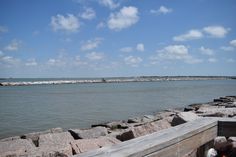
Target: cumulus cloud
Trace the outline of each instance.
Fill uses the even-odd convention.
[[[203,31],[212,37],[218,38],[222,38],[226,36],[226,35],[229,31],[230,29],[225,28],[222,26],[207,26],[209,27],[205,27],[204,26]]]
[[[142,58],[133,56],[129,56],[124,58],[124,62],[128,65],[135,67],[136,67],[143,61]]]
[[[139,51],[144,51],[145,50],[144,45],[143,43],[139,43],[138,45],[137,43],[136,50]]]
[[[133,48],[131,47],[124,47],[119,50],[122,52],[132,52],[133,50]]]
[[[80,26],[80,23],[77,17],[72,14],[68,14],[65,16],[59,14],[55,16],[52,16],[51,19],[51,26],[54,31],[58,31],[62,30],[60,31],[73,32],[77,32]]]
[[[106,57],[105,56],[103,53],[95,52],[90,52],[92,53],[88,53],[86,56],[86,58],[87,58],[91,61],[97,61],[102,60]]]
[[[236,39],[231,41],[230,40],[230,45],[234,46],[235,48],[236,46]]]
[[[111,8],[109,9],[114,9],[118,7],[119,7],[119,3],[115,3],[114,0],[99,0],[99,3],[106,7]]]
[[[19,40],[13,39],[15,40],[12,40],[10,44],[5,47],[5,50],[8,51],[15,51],[19,50],[20,47],[22,42]]]
[[[166,60],[182,60],[187,63],[192,64],[199,63],[203,61],[200,59],[195,58],[189,54],[188,48],[186,46],[182,45],[170,45],[168,46],[167,46],[162,49],[157,51],[158,53],[158,58]]]
[[[96,12],[91,8],[85,8],[85,11],[79,16],[84,19],[91,20],[95,18],[96,16]]]
[[[0,33],[4,33],[8,32],[8,28],[4,26],[0,26]]]
[[[211,56],[215,54],[214,53],[212,49],[203,47],[202,45],[199,49],[200,50],[202,54]]]
[[[184,34],[177,36],[173,37],[173,40],[176,41],[184,41],[196,39],[199,39],[203,37],[203,35],[201,31],[194,29],[192,30],[191,30]]]
[[[168,8],[164,6],[159,6],[161,7],[157,10],[152,10],[154,9],[150,10],[150,13],[155,14],[164,14],[171,13],[173,10],[170,8]]]
[[[116,13],[112,13],[109,18],[108,22],[108,26],[110,29],[118,31],[122,29],[127,28],[133,25],[138,22],[139,18],[138,13],[138,8],[131,6],[127,7],[123,7],[120,11]]]
[[[37,66],[38,64],[34,58],[30,59],[29,58],[25,64],[27,66]]]
[[[98,47],[99,45],[99,43],[100,45],[103,39],[101,38],[94,38],[96,39],[89,40],[83,43],[82,44],[81,48],[79,48],[83,51],[85,51],[92,50]]]

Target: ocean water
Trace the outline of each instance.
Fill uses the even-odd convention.
[[[61,127],[65,129],[72,128],[84,128],[89,127],[93,124],[117,120],[124,120],[130,117],[138,116],[146,114],[151,114],[166,109],[183,107],[190,104],[210,101],[221,96],[236,95],[236,80],[206,80],[202,81],[171,81],[149,82],[115,83],[79,84],[44,85],[22,86],[0,86],[0,138],[8,137],[36,131],[41,131],[55,127]]]

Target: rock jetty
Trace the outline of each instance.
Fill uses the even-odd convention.
[[[127,120],[116,121],[92,125],[91,128],[85,129],[74,129],[64,130],[61,128],[55,128],[41,132],[37,132],[6,138],[0,140],[0,157],[68,157],[95,149],[98,149],[102,147],[112,145],[135,138],[156,132],[203,117],[225,117],[236,118],[236,96],[226,96],[215,99],[211,102],[198,104],[191,104],[182,109],[173,109],[160,112],[153,115],[146,115],[139,117],[134,117]],[[219,143],[225,142],[224,136],[223,138],[218,137],[215,141],[215,146]],[[236,146],[236,137],[230,137],[229,140],[233,142],[235,148]]]
[[[221,76],[141,76],[139,77],[125,77],[109,78],[93,79],[89,79],[69,80],[62,80],[42,81],[31,81],[7,82],[0,82],[0,86],[18,86],[37,85],[47,85],[66,84],[73,84],[92,83],[113,83],[132,82],[146,82],[165,81],[171,81],[190,80],[216,80],[231,79],[235,79],[235,77]]]

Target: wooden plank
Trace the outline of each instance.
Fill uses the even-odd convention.
[[[219,119],[218,124],[218,136],[224,136],[228,137],[232,136],[236,136],[236,119],[230,118],[232,119]]]
[[[193,136],[185,139],[175,144],[163,149],[156,152],[150,154],[145,157],[182,157],[186,155],[191,152],[196,151],[197,153],[197,148],[198,148],[208,142],[215,138],[217,135],[217,130],[215,127],[211,127],[213,128],[208,129]]]
[[[171,128],[155,133],[148,135],[144,136],[115,145],[109,147],[105,147],[92,151],[82,154],[76,155],[73,157],[90,157],[94,156],[101,157],[101,156],[106,157],[111,157],[109,156],[116,157],[139,157],[151,154],[155,152],[162,151],[165,149],[170,149],[167,147],[173,147],[172,152],[176,151],[175,146],[179,144],[179,148],[183,148],[180,144],[181,140],[185,145],[189,145],[192,143],[191,136],[194,139],[198,139],[196,146],[206,143],[217,135],[217,120],[214,118],[200,118],[200,119],[190,122]],[[183,149],[179,152],[185,153]],[[203,136],[205,138],[199,138]],[[190,146],[192,150],[193,147]]]

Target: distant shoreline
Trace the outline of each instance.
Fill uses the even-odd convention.
[[[38,85],[47,85],[66,84],[75,84],[94,83],[115,83],[134,82],[149,82],[168,81],[178,81],[205,80],[221,80],[232,79],[236,79],[236,76],[140,76],[138,77],[114,77],[87,79],[61,79],[52,78],[52,80],[29,81],[17,81],[13,82],[9,81],[3,82],[0,83],[0,86],[19,86]],[[4,80],[2,77],[1,80]]]

